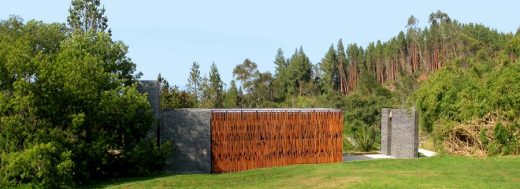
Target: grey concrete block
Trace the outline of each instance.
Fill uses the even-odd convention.
[[[137,87],[138,91],[142,93],[146,93],[148,96],[148,101],[149,101],[152,108],[152,110],[156,118],[159,119],[160,115],[160,85],[159,81],[151,80],[140,80],[138,83]]]
[[[390,148],[391,150],[391,132],[389,125],[389,121],[388,118],[390,109],[386,108],[383,108],[381,114],[382,112],[381,125],[381,154],[386,155],[391,155]]]
[[[211,135],[210,131],[211,111],[208,109],[176,109],[161,112],[161,142],[171,141],[173,145],[173,154],[169,160],[169,166],[164,170],[169,172],[192,173],[211,173]]]
[[[386,108],[382,110],[381,128],[381,154],[388,155],[399,158],[414,158],[418,157],[418,147],[419,143],[418,136],[417,117],[417,113],[415,110],[395,109],[386,109]]]
[[[148,132],[148,137],[156,137],[158,138],[160,133],[159,132],[158,133],[159,129],[160,109],[160,82],[153,80],[140,80],[137,84],[137,90],[141,93],[147,94],[147,98],[151,106],[154,117],[154,119],[151,126],[149,131]]]

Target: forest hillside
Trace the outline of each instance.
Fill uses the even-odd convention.
[[[421,28],[417,27],[419,20],[413,16],[404,21],[406,28],[387,41],[374,41],[364,47],[357,44],[344,44],[341,39],[324,51],[324,56],[319,63],[312,64],[301,46],[287,58],[282,49],[278,49],[273,60],[276,69],[274,73],[259,71],[254,60],[246,59],[232,70],[234,78],[228,86],[221,80],[217,66],[213,64],[208,74],[200,73],[200,65],[193,61],[185,91],[170,85],[160,74],[158,78],[162,83],[162,108],[185,108],[189,107],[210,108],[232,108],[319,107],[338,108],[343,110],[345,119],[345,138],[354,139],[353,145],[345,139],[345,150],[368,151],[378,149],[380,112],[382,107],[413,108],[419,111],[421,133],[436,150],[465,155],[520,154],[520,144],[516,141],[520,135],[519,115],[520,111],[520,79],[518,58],[520,54],[520,34],[504,33],[480,24],[461,23],[441,11],[430,13],[427,27]]]

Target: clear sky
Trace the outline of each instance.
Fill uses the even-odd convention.
[[[129,55],[137,65],[137,70],[144,73],[143,79],[155,79],[159,72],[172,83],[184,88],[192,61],[200,62],[202,73],[208,73],[210,64],[214,61],[218,67],[224,82],[229,83],[232,78],[232,70],[235,65],[242,63],[245,58],[250,58],[258,64],[260,71],[274,71],[273,61],[278,47],[283,49],[287,58],[296,50],[301,45],[313,63],[319,62],[331,44],[342,38],[345,44],[356,43],[365,46],[371,41],[381,40],[385,41],[394,36],[400,31],[405,29],[407,18],[412,15],[419,19],[421,28],[427,25],[428,15],[437,10],[445,11],[452,18],[464,23],[471,22],[484,24],[503,32],[515,32],[520,25],[520,1],[516,0],[391,0],[361,0],[357,1],[327,0],[258,0],[254,1],[240,0],[191,0],[187,1],[165,0],[101,0],[105,7],[114,39],[124,41],[129,47]],[[34,19],[46,22],[66,22],[70,0],[2,0],[0,8],[0,19],[5,20],[12,14],[20,16],[26,20]]]

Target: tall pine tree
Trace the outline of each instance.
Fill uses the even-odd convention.
[[[275,70],[274,80],[272,85],[274,96],[275,101],[281,102],[285,100],[287,94],[287,90],[286,86],[288,81],[287,80],[287,72],[286,74],[287,66],[287,62],[283,54],[283,50],[282,49],[278,49],[274,62],[276,67]]]
[[[287,67],[287,82],[288,80],[287,86],[288,94],[295,95],[302,95],[303,89],[306,83],[310,81],[312,74],[312,65],[309,59],[304,52],[302,47],[298,48],[292,56]]]
[[[338,42],[337,49],[337,56],[339,76],[339,83],[340,87],[339,87],[342,94],[347,95],[349,92],[348,83],[348,79],[346,74],[348,70],[347,69],[347,60],[345,51],[342,40],[341,38]]]
[[[320,67],[323,73],[322,78],[322,84],[324,88],[325,93],[330,94],[332,94],[338,91],[339,85],[339,78],[340,78],[339,74],[336,49],[335,51],[334,47],[332,43],[324,58],[321,60]]]
[[[200,66],[197,62],[193,62],[192,66],[190,69],[190,74],[188,79],[188,83],[186,85],[186,89],[189,94],[193,96],[193,97],[197,103],[200,102],[201,94],[201,84],[202,80],[200,70]]]
[[[219,73],[217,67],[215,63],[212,63],[209,74],[210,94],[210,99],[212,103],[212,107],[215,108],[222,108],[223,106],[224,97],[223,84]]]
[[[234,80],[233,79],[230,83],[230,87],[226,93],[225,96],[223,106],[225,108],[236,108],[238,107],[239,97],[239,92],[237,88],[236,84]]]
[[[83,33],[92,32],[96,33],[99,32],[105,32],[108,28],[108,23],[107,25],[108,20],[105,14],[105,8],[100,6],[100,0],[72,0],[71,5],[69,9],[69,15],[67,19],[68,25],[72,28],[74,32],[79,32]],[[110,30],[107,31],[110,33]]]

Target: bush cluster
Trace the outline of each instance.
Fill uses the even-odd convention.
[[[520,130],[518,124],[520,120],[518,116],[520,112],[520,78],[520,64],[506,59],[495,58],[493,59],[478,55],[474,57],[454,60],[438,73],[433,74],[427,82],[421,85],[420,89],[415,93],[416,105],[421,115],[420,124],[423,130],[433,134],[436,144],[441,144],[450,137],[449,133],[456,134],[453,130],[465,126],[476,125],[468,123],[478,122],[482,123],[478,130],[480,137],[476,137],[476,141],[468,145],[476,147],[480,146],[488,155],[499,154],[519,154],[520,148],[518,141]],[[441,150],[445,150],[442,145],[436,145]],[[489,128],[483,125],[493,123]]]

